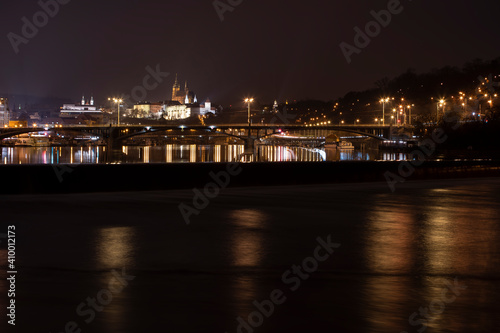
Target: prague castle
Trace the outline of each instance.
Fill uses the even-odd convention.
[[[195,94],[189,90],[187,81],[185,81],[185,85],[184,90],[181,90],[181,87],[178,81],[178,77],[176,73],[176,76],[174,84],[172,90],[172,96],[171,100],[173,101],[177,101],[182,104],[190,104],[197,103],[197,99]]]
[[[212,108],[210,100],[208,99],[200,105],[194,92],[189,90],[187,81],[185,81],[184,88],[182,90],[176,73],[174,84],[172,90],[171,100],[155,103],[137,103],[131,113],[140,118],[163,118],[169,120],[176,120],[189,118],[191,117],[204,116],[210,113],[215,114],[215,108]]]

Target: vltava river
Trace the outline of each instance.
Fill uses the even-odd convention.
[[[182,203],[192,206],[195,194],[192,190],[46,195],[0,195],[0,307],[0,332],[54,332],[131,333],[150,332],[279,333],[284,332],[399,333],[451,333],[498,332],[500,304],[500,178],[484,179],[440,180],[401,183],[393,194],[385,183],[346,184],[271,187],[226,188],[203,209],[192,215],[188,226],[179,208]],[[6,312],[10,285],[7,280],[8,250],[6,236],[8,224],[16,226],[17,275],[16,300],[18,319],[15,330],[8,330]],[[278,289],[282,294],[272,311],[268,301]],[[242,328],[239,318],[254,325],[248,329]]]
[[[124,146],[122,162],[127,163],[172,163],[221,162],[237,161],[239,156],[244,152],[244,145],[168,145],[164,146]],[[88,147],[5,147],[1,148],[1,164],[93,164],[106,163],[106,147],[86,146]],[[320,149],[299,147],[277,146],[258,146],[258,161],[267,162],[300,161],[318,162],[325,161],[339,161],[402,160],[406,159],[406,154],[383,153],[376,150],[354,150]]]

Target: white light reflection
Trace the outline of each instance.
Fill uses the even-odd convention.
[[[102,269],[119,269],[133,265],[134,261],[133,254],[134,256],[134,244],[135,228],[131,227],[113,227],[109,228],[103,228],[98,230],[97,245],[97,260],[99,265],[104,267]]]

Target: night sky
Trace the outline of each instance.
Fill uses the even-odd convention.
[[[7,35],[11,32],[21,36],[22,16],[33,22],[33,15],[42,9],[36,1],[3,1],[0,25],[1,41],[0,93],[60,97],[78,101],[82,93],[93,94],[100,104],[110,96],[130,94],[134,86],[141,86],[148,66],[155,68],[158,63],[162,71],[171,73],[158,88],[148,92],[147,101],[170,99],[175,72],[181,81],[187,80],[201,101],[207,97],[219,104],[240,103],[245,96],[252,96],[262,103],[307,98],[333,100],[350,91],[372,88],[375,81],[387,76],[391,78],[411,68],[421,72],[448,65],[459,66],[475,58],[489,60],[500,56],[498,37],[500,30],[500,3],[496,1],[401,1],[402,13],[392,16],[392,22],[379,33],[361,53],[352,55],[352,63],[348,64],[338,45],[342,42],[353,44],[355,26],[362,27],[373,19],[369,11],[386,9],[389,1],[329,1],[321,0],[299,1],[244,0],[230,12],[225,12],[221,22],[211,0],[132,0],[126,1],[104,0],[71,1],[61,6],[59,12],[26,44],[19,45],[19,54],[15,53]]]

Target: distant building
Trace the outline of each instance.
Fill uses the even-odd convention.
[[[6,98],[0,98],[0,127],[4,127],[9,125],[10,115],[10,111],[8,105],[8,99]]]
[[[175,101],[168,101],[162,106],[163,116],[166,120],[176,120],[189,118],[191,115],[191,110],[184,104],[179,103],[181,102]]]
[[[27,128],[28,126],[28,121],[22,120],[11,120],[10,122],[9,120],[8,126],[14,128]]]
[[[92,96],[90,101],[86,103],[85,97],[83,96],[80,104],[64,104],[60,111],[60,118],[77,118],[81,115],[89,115],[95,117],[102,117],[103,113],[101,109],[94,105],[94,100]]]
[[[194,116],[205,116],[209,114],[209,113],[214,114],[215,114],[215,110],[216,109],[211,106],[211,100],[207,99],[204,104],[194,104],[189,106],[191,110],[191,115]]]
[[[176,101],[182,104],[188,104],[197,103],[197,99],[195,93],[189,90],[187,81],[185,81],[185,83],[184,90],[181,90],[181,87],[178,81],[178,77],[176,73],[176,76],[174,84],[172,90],[172,96],[171,100]]]
[[[132,117],[141,118],[149,118],[158,119],[163,118],[167,120],[175,120],[186,119],[192,117],[204,116],[210,113],[215,114],[215,108],[212,108],[210,100],[208,98],[204,104],[198,104],[197,97],[188,87],[187,82],[185,84],[184,90],[181,90],[177,75],[172,89],[172,99],[166,101],[154,103],[146,102],[141,102],[134,105],[133,109],[127,111]]]
[[[215,108],[212,108],[211,103],[208,98],[204,104],[181,104],[176,101],[170,101],[163,105],[163,117],[168,120],[173,120],[186,119],[190,117],[205,116],[210,113],[215,114]]]
[[[141,102],[136,104],[135,104],[132,110],[131,114],[133,117],[140,118],[155,118],[157,119],[161,117],[162,113],[162,107],[163,103],[162,102],[154,103],[145,102]]]

